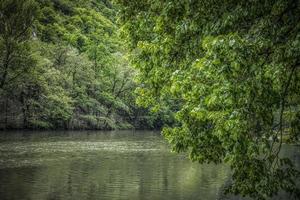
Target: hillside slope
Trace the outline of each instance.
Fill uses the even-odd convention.
[[[116,129],[139,128],[159,128],[163,122],[169,120],[165,112],[150,114],[146,109],[138,108],[135,104],[135,100],[133,76],[136,72],[128,65],[124,50],[117,34],[118,28],[115,23],[116,11],[112,4],[108,1],[90,0],[40,0],[36,1],[24,0],[20,1],[12,0],[6,0],[0,3],[5,15],[0,22],[16,31],[9,32],[1,30],[1,38],[2,49],[1,56],[4,60],[5,56],[12,51],[12,61],[8,61],[8,71],[4,66],[4,61],[1,66],[1,73],[7,72],[7,80],[14,79],[7,82],[0,89],[1,94],[0,101],[0,128],[27,128],[34,129],[38,128],[47,129]],[[13,40],[18,32],[16,24],[34,17],[32,24],[28,24],[28,34],[20,33],[24,35],[21,40]],[[20,68],[16,63],[23,63],[25,68]],[[14,13],[9,10],[15,8]],[[22,14],[24,18],[17,17]]]

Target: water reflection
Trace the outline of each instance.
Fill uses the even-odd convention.
[[[170,153],[167,145],[159,134],[154,132],[126,132],[82,132],[52,133],[48,132],[34,133],[12,133],[0,135],[0,194],[1,200],[27,199],[34,200],[47,199],[51,200],[68,199],[72,200],[123,199],[147,199],[151,200],[156,199],[192,200],[199,199],[207,200],[212,199],[217,199],[221,187],[226,180],[229,172],[228,168],[223,165],[200,165],[196,163],[191,163],[185,156]]]

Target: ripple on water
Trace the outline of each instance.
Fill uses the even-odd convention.
[[[138,153],[155,152],[168,151],[165,147],[154,142],[148,141],[149,142],[141,141],[73,141],[57,141],[55,142],[20,142],[0,143],[0,168],[6,168],[26,166],[35,166],[54,161],[55,160],[68,159],[71,157],[75,157],[82,156],[82,153],[87,154],[96,154],[100,152],[105,153]]]

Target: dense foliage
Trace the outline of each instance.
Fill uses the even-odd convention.
[[[76,129],[116,129],[139,128],[157,128],[168,119],[166,113],[152,114],[145,109],[138,108],[135,103],[134,89],[136,85],[133,81],[134,71],[128,64],[126,54],[118,37],[118,28],[114,22],[116,13],[114,6],[109,1],[81,0],[2,0],[0,4],[0,117],[0,128],[39,128],[46,129],[53,128]]]
[[[299,140],[300,120],[300,5],[300,0],[244,0],[240,1],[230,0],[217,1],[213,0],[183,0],[179,1],[169,0],[130,0],[117,0],[121,8],[119,21],[123,24],[122,33],[132,51],[132,62],[138,70],[138,80],[141,84],[137,90],[139,94],[138,103],[147,106],[152,106],[157,109],[171,101],[176,102],[177,107],[176,118],[179,122],[177,127],[164,129],[164,133],[176,152],[188,151],[192,160],[202,163],[219,163],[224,161],[229,164],[232,170],[232,182],[226,191],[252,197],[258,199],[264,199],[277,194],[278,191],[283,190],[299,198],[300,194],[295,181],[299,176],[299,172],[295,169],[289,159],[279,157],[280,150],[285,137],[289,141]]]

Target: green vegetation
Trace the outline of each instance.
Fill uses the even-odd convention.
[[[116,13],[114,6],[108,1],[80,0],[73,1],[69,0],[5,0],[0,2],[0,50],[0,75],[0,110],[0,128],[61,129],[115,129],[144,128],[160,128],[163,122],[168,120],[167,112],[151,113],[147,110],[136,106],[134,90],[136,86],[133,80],[135,72],[128,64],[125,51],[122,44],[118,38],[118,28],[114,22]]]
[[[286,0],[268,0],[240,1],[226,0],[222,1],[208,0],[187,0],[177,1],[169,0],[163,1],[117,0],[121,8],[120,15],[120,20],[123,25],[122,33],[132,52],[132,64],[139,69],[138,78],[140,85],[137,90],[139,94],[138,101],[141,105],[154,107],[156,110],[171,101],[176,102],[176,116],[178,126],[170,128],[165,128],[163,132],[176,152],[188,151],[192,160],[202,163],[213,163],[227,162],[232,168],[232,182],[226,191],[258,199],[264,199],[277,194],[278,190],[283,190],[299,198],[300,194],[295,182],[300,173],[293,166],[289,159],[279,157],[283,135],[289,137],[290,141],[295,141],[299,138],[300,118],[300,31],[300,1]]]
[[[300,125],[300,0],[225,0],[221,1],[211,0],[115,0],[117,4],[113,5],[109,0],[1,0],[0,5],[0,128],[53,129],[125,129],[164,128],[163,133],[176,152],[189,152],[190,158],[201,163],[226,163],[232,168],[232,181],[225,191],[257,199],[266,199],[275,195],[282,190],[297,198],[300,194],[296,181],[300,174],[289,159],[280,157],[280,152],[283,142],[299,142]],[[135,102],[144,107],[138,107]],[[117,18],[121,25],[116,23]]]

